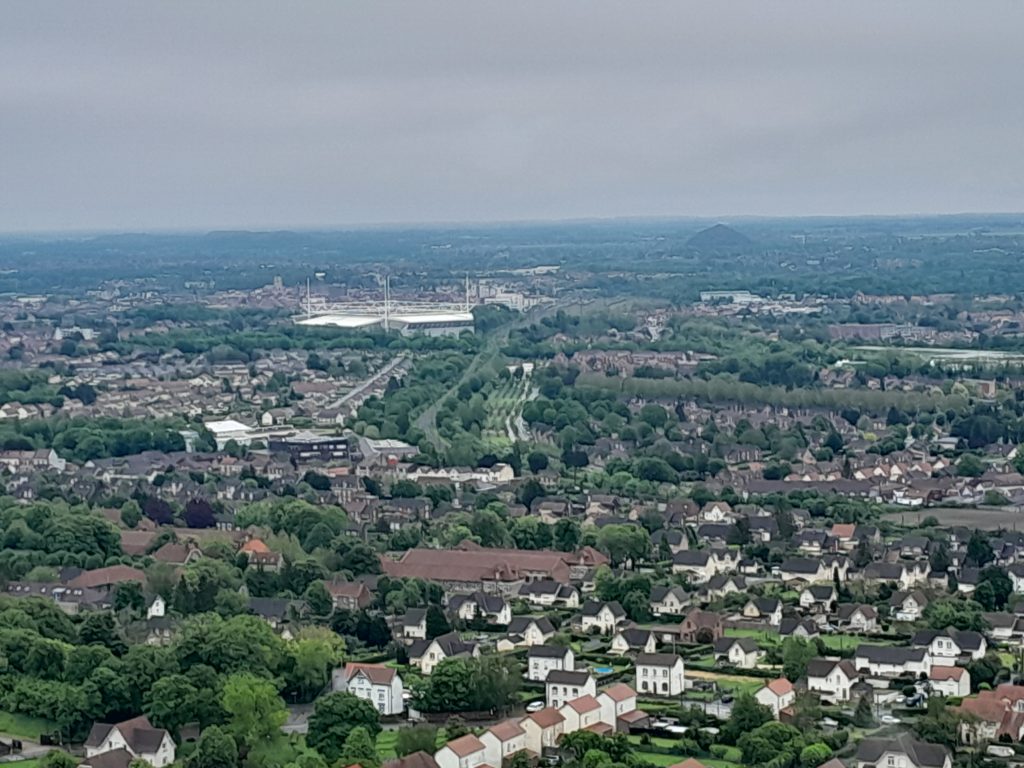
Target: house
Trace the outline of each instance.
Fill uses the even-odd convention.
[[[324,584],[332,599],[334,609],[353,611],[365,608],[372,602],[373,598],[366,585],[360,582],[336,582],[332,581]]]
[[[688,539],[685,533],[679,530],[661,528],[651,535],[651,543],[656,552],[660,552],[667,549],[669,554],[673,555],[688,548]]]
[[[586,633],[592,633],[609,634],[615,630],[618,625],[626,619],[625,611],[617,601],[604,602],[587,601],[582,608],[579,620],[582,631]]]
[[[692,609],[684,618],[678,627],[676,633],[680,641],[686,643],[711,643],[724,635],[724,626],[720,615],[713,612],[696,609]]]
[[[960,660],[967,661],[983,658],[987,650],[987,641],[981,633],[968,630],[960,630],[950,627],[944,630],[921,629],[914,633],[910,643],[914,648],[926,649],[934,664],[944,666],[953,666]]]
[[[433,755],[423,751],[417,751],[403,757],[386,761],[383,764],[383,768],[439,768]]]
[[[979,691],[977,696],[964,699],[958,709],[960,713],[966,716],[960,726],[960,736],[965,744],[978,744],[985,741],[1001,741],[1008,740],[1019,743],[1024,735],[1024,685],[1002,684],[994,690]]]
[[[498,595],[487,594],[479,591],[468,594],[460,594],[452,596],[447,607],[453,616],[467,622],[482,619],[492,624],[506,625],[511,621],[512,615],[511,608],[504,598]]]
[[[75,589],[90,589],[108,592],[116,588],[119,584],[133,582],[145,584],[145,573],[138,569],[123,565],[115,565],[84,571],[79,573],[68,581],[66,586]]]
[[[527,736],[525,730],[517,720],[509,719],[490,727],[481,734],[479,738],[485,749],[485,764],[489,766],[501,766],[513,755],[526,749]]]
[[[741,592],[746,592],[748,588],[746,580],[743,576],[719,573],[709,579],[701,590],[701,594],[709,600],[716,600],[721,599],[732,593]]]
[[[555,708],[547,707],[537,712],[533,713],[522,719],[520,723],[525,733],[526,749],[535,754],[542,754],[545,749],[555,749],[565,730],[565,717]]]
[[[166,603],[163,597],[158,594],[151,599],[147,608],[147,619],[162,618],[166,616]]]
[[[637,656],[636,663],[636,681],[637,689],[642,693],[663,696],[677,696],[682,694],[685,689],[685,676],[683,660],[677,654],[663,653],[642,653]]]
[[[613,731],[618,731],[620,718],[636,711],[637,695],[636,691],[624,683],[618,683],[610,686],[599,693],[596,697],[601,707],[601,722],[612,726]]]
[[[533,606],[546,607],[563,606],[567,608],[577,608],[580,604],[579,592],[576,587],[549,579],[539,580],[521,585],[518,596]]]
[[[700,584],[707,582],[717,571],[711,553],[707,550],[683,550],[673,555],[672,562],[672,574],[687,574],[693,583]]]
[[[809,619],[800,619],[789,617],[783,619],[779,626],[779,634],[780,638],[794,637],[798,638],[807,639],[818,637],[820,633],[818,625]]]
[[[614,728],[609,724],[603,723],[601,717],[601,705],[594,695],[588,694],[569,700],[558,709],[565,720],[565,732],[570,733],[580,730],[591,730],[606,734],[611,732]]]
[[[929,674],[928,679],[934,693],[947,697],[967,697],[970,693],[970,675],[967,669],[960,667],[935,665]]]
[[[404,689],[402,681],[396,670],[386,665],[354,663],[349,662],[344,668],[335,670],[332,676],[332,687],[334,691],[342,691],[350,693],[369,702],[383,715],[399,714],[404,711],[403,693]]]
[[[609,654],[622,655],[629,653],[653,653],[657,647],[654,633],[649,630],[634,628],[626,628],[618,631],[613,638],[609,650]]]
[[[782,602],[777,598],[756,597],[749,600],[744,606],[741,612],[743,617],[747,619],[764,621],[771,626],[777,626],[781,623],[782,617]]]
[[[476,768],[487,764],[487,750],[483,742],[476,736],[472,734],[467,734],[449,742],[434,754],[434,758],[440,768]]]
[[[802,610],[819,613],[827,613],[831,611],[838,598],[837,592],[832,584],[812,584],[802,589],[799,596],[799,604]]]
[[[797,532],[792,537],[791,542],[800,553],[815,557],[822,555],[829,546],[830,540],[827,534],[823,531],[811,529],[806,529]]]
[[[901,590],[910,590],[926,583],[928,579],[929,566],[926,562],[906,563],[873,562],[865,566],[860,575],[863,580],[876,583],[893,582],[897,584]]]
[[[443,661],[450,658],[464,657],[479,657],[479,648],[475,643],[462,641],[458,633],[452,632],[436,637],[431,641],[420,640],[413,643],[409,650],[409,658],[411,664],[418,667],[423,675],[430,675],[434,668]]]
[[[907,734],[901,734],[893,738],[866,738],[858,744],[856,754],[856,768],[873,768],[877,766],[888,768],[951,768],[952,762],[948,750],[941,745],[917,741]]]
[[[923,616],[923,612],[929,601],[921,590],[902,590],[894,592],[891,596],[889,602],[892,617],[897,621],[914,622],[919,621]]]
[[[787,678],[779,678],[769,682],[755,693],[754,698],[761,704],[770,708],[775,718],[779,720],[779,713],[784,709],[792,705],[796,697],[796,692],[792,683]]]
[[[791,583],[803,582],[808,583],[817,583],[832,582],[837,578],[841,581],[845,580],[848,566],[846,558],[829,555],[819,559],[809,558],[788,558],[779,565],[779,576],[784,582]]]
[[[689,601],[689,596],[683,588],[678,586],[671,587],[659,586],[652,586],[650,593],[649,600],[652,613],[657,616],[670,615],[677,616],[681,615]]]
[[[875,677],[888,677],[911,676],[915,678],[922,676],[927,677],[932,667],[932,661],[927,648],[921,647],[910,648],[862,644],[855,650],[854,661],[856,669]]]
[[[283,555],[272,551],[261,539],[253,538],[243,544],[239,550],[240,554],[246,555],[249,565],[257,567],[267,571],[274,572],[279,571],[283,563]]]
[[[594,696],[596,692],[596,681],[589,672],[583,671],[556,670],[552,669],[545,680],[546,702],[548,707],[559,709],[568,702],[581,696]]]
[[[874,607],[869,605],[844,603],[837,606],[836,613],[836,622],[838,626],[856,633],[870,633],[878,630],[877,611]]]
[[[755,639],[748,637],[724,637],[715,641],[713,647],[716,661],[740,668],[749,669],[755,668],[762,655],[762,653]]]
[[[425,640],[427,632],[426,625],[426,609],[416,608],[408,609],[400,621],[400,633],[402,638],[406,640]]]
[[[531,646],[542,645],[555,634],[555,628],[547,617],[541,617],[537,618],[525,616],[512,618],[508,623],[507,632],[508,637],[515,645],[524,646]]]
[[[546,645],[532,645],[527,652],[527,661],[526,678],[532,681],[542,682],[546,681],[549,672],[553,670],[564,671],[574,671],[574,665],[575,657],[572,648]]]
[[[810,659],[807,668],[807,687],[809,691],[820,693],[822,698],[834,703],[850,701],[851,697],[851,690],[858,677],[856,668],[849,660],[844,660],[821,658]]]
[[[164,729],[154,728],[147,717],[143,715],[117,724],[94,723],[85,744],[87,758],[92,758],[123,749],[134,759],[144,760],[155,768],[162,768],[174,762],[176,754],[175,744],[169,732]]]

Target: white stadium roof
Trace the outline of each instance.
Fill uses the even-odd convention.
[[[359,328],[381,323],[383,319],[383,315],[360,315],[338,314],[327,314],[302,319],[297,321],[300,325],[319,326],[329,326],[345,328]]]
[[[468,312],[450,312],[448,313],[393,314],[390,319],[394,321],[409,324],[432,323],[474,323],[474,316]]]

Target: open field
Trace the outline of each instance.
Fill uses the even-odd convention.
[[[1024,513],[1015,511],[1005,507],[983,507],[977,508],[955,507],[933,507],[884,513],[883,519],[906,526],[915,526],[928,517],[935,517],[941,526],[953,526],[958,525],[988,529],[1024,527]]]
[[[0,711],[0,734],[7,735],[27,740],[38,741],[41,734],[53,731],[56,727],[54,723],[44,719],[31,717],[20,714]]]

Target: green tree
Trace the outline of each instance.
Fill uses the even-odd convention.
[[[437,728],[428,724],[422,724],[399,729],[396,736],[395,751],[399,758],[420,751],[432,754],[437,748]]]
[[[924,612],[924,618],[929,628],[944,629],[951,626],[961,630],[983,631],[988,626],[982,614],[984,608],[976,601],[959,598],[944,598],[930,602]]]
[[[944,697],[936,696],[928,700],[926,714],[917,718],[911,726],[919,739],[926,742],[944,745],[952,749],[956,747],[959,728],[961,718],[957,710],[947,706]]]
[[[722,736],[726,743],[736,743],[740,736],[753,731],[760,726],[773,720],[772,711],[767,707],[758,703],[750,693],[742,693],[735,700],[728,720],[722,729]]]
[[[531,472],[536,473],[540,472],[548,468],[549,462],[548,455],[540,451],[531,451],[527,457],[527,463]]]
[[[374,742],[366,728],[362,726],[352,728],[343,745],[339,762],[346,766],[357,764],[365,768],[377,768],[380,763]]]
[[[274,685],[269,681],[249,673],[235,673],[225,681],[222,697],[222,706],[228,716],[228,729],[238,743],[247,749],[268,741],[280,733],[280,729],[287,719],[287,710]]]
[[[987,534],[976,529],[972,534],[968,542],[966,556],[966,560],[969,565],[973,565],[977,567],[983,567],[993,560],[995,556]]]
[[[445,616],[443,609],[436,605],[431,605],[427,608],[426,617],[426,629],[427,639],[429,640],[452,631],[451,626]]]
[[[561,518],[555,523],[553,533],[553,540],[555,549],[564,552],[575,552],[579,547],[581,539],[581,532],[579,523],[575,520],[567,518]]]
[[[78,765],[79,761],[70,754],[62,750],[55,749],[46,753],[41,759],[39,763],[40,768],[74,768]]]
[[[790,682],[795,682],[805,675],[809,661],[817,655],[817,648],[809,642],[799,638],[786,638],[782,644],[783,674]]]
[[[986,468],[984,463],[977,457],[972,454],[964,454],[956,464],[956,471],[958,476],[974,478],[979,477],[984,474]]]
[[[630,561],[634,566],[649,557],[650,549],[650,536],[644,528],[638,526],[613,524],[602,527],[597,535],[597,547],[609,557],[613,566],[621,565]]]
[[[801,768],[816,768],[829,760],[832,755],[832,750],[828,745],[821,742],[817,742],[807,746],[800,752],[799,759]]]
[[[185,768],[235,768],[238,764],[238,749],[234,738],[226,731],[218,726],[214,725],[203,730],[196,744],[194,751],[185,761]]]
[[[371,703],[348,693],[336,692],[319,698],[316,702],[308,723],[307,744],[318,751],[327,761],[332,763],[340,758],[348,736],[354,728],[361,727],[374,738],[380,732],[379,713]]]
[[[858,727],[863,728],[870,728],[875,725],[875,721],[873,709],[870,701],[868,695],[862,695],[859,700],[853,716],[853,724]]]

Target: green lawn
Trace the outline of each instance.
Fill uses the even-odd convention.
[[[383,730],[378,734],[376,742],[376,747],[379,758],[383,761],[390,760],[397,758],[397,754],[395,750],[398,734],[398,730]],[[447,741],[446,733],[444,728],[439,728],[437,732],[436,746],[439,750]]]
[[[637,758],[656,765],[665,767],[677,764],[685,760],[687,758],[676,755],[668,755],[648,752],[636,751],[634,753]]]
[[[54,731],[56,727],[53,722],[40,718],[35,718],[20,714],[0,711],[0,733],[23,739],[38,741],[40,734]],[[20,764],[24,765],[24,761]]]

